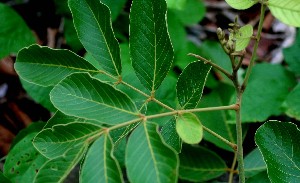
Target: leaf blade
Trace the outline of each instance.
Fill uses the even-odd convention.
[[[95,141],[88,151],[83,164],[81,168],[80,181],[81,182],[88,182],[92,183],[94,182],[113,183],[117,183],[124,182],[122,176],[120,168],[118,163],[112,153],[113,149],[113,143],[111,139],[108,134],[105,134]]]
[[[76,72],[83,72],[98,73],[97,69],[87,62],[87,61],[68,50],[58,50],[52,49],[48,47],[44,47],[36,45],[33,45],[28,47],[24,48],[18,53],[17,58],[15,65],[15,68],[18,75],[26,81],[30,82],[46,87],[55,85],[64,78],[69,75]]]
[[[255,141],[261,151],[267,166],[268,175],[272,182],[297,182],[300,177],[300,148],[298,144],[300,139],[300,132],[296,125],[290,123],[286,123],[275,121],[268,121],[257,130],[255,136]]]
[[[177,181],[178,162],[178,158],[176,153],[162,142],[162,140],[157,130],[157,125],[150,122],[144,122],[132,133],[130,137],[127,145],[126,156],[126,163],[127,171],[130,182],[135,183],[145,182],[146,183],[169,183]],[[136,145],[139,144],[139,146]]]
[[[231,7],[236,9],[241,10],[247,9],[249,8],[258,2],[257,0],[225,0]]]
[[[155,91],[160,85],[170,69],[173,59],[174,55],[173,50],[167,30],[166,21],[166,4],[165,0],[149,1],[142,0],[140,1],[133,1],[131,9],[130,22],[130,51],[132,62],[133,67],[140,81],[147,89],[151,91]]]
[[[177,95],[180,105],[185,109],[190,109],[195,108],[198,104],[202,96],[204,86],[209,72],[211,68],[212,67],[207,64],[203,63],[202,61],[197,61],[199,62],[194,62],[189,64],[183,71],[179,76],[176,89],[177,89]]]
[[[50,94],[50,98],[54,106],[58,109],[64,113],[68,115],[86,119],[98,121],[99,123],[110,124],[110,125],[122,123],[131,120],[138,119],[138,112],[135,105],[127,95],[120,91],[114,88],[110,85],[102,82],[92,77],[86,73],[78,73],[69,76],[54,87]],[[80,104],[75,106],[74,108],[74,104]]]
[[[88,52],[90,52],[103,68],[103,69],[112,74],[118,76],[121,74],[121,66],[120,51],[119,44],[114,35],[112,28],[110,16],[110,12],[109,8],[98,0],[70,0],[68,1],[73,17],[74,23],[79,39]]]

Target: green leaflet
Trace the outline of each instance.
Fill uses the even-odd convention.
[[[244,25],[246,26],[242,26],[239,30],[239,31],[236,36],[236,46],[235,50],[238,51],[244,50],[248,45],[251,39],[251,37],[253,34],[253,29],[252,25]]]
[[[101,123],[112,125],[117,124],[136,119],[138,118],[138,113],[135,105],[127,95],[108,84],[102,82],[92,77],[88,74],[84,73],[78,73],[67,77],[54,87],[50,94],[51,100],[54,106],[62,112],[68,115],[86,119],[91,120],[95,120]]]
[[[260,127],[256,132],[255,137],[255,141],[261,151],[267,166],[268,174],[271,182],[279,182],[283,183],[292,182],[298,182],[300,179],[300,148],[299,144],[300,138],[300,132],[296,125],[291,123],[287,123],[275,121],[269,121]]]
[[[183,9],[183,8],[185,5],[187,0],[166,0],[167,4],[167,7],[171,9],[179,9],[179,10]]]
[[[300,27],[300,18],[299,20],[300,12],[300,5],[299,0],[268,0],[268,6],[272,14],[282,22],[292,26],[299,27]]]
[[[225,0],[231,7],[236,9],[241,10],[247,9],[249,8],[258,2],[258,0]]]
[[[211,66],[201,61],[197,61],[197,62],[190,63],[183,71],[179,76],[176,89],[177,89],[177,95],[180,105],[185,109],[190,109],[195,108],[198,104],[202,96],[203,90],[207,77],[208,74],[211,68]]]
[[[26,81],[39,85],[46,87],[47,86],[53,86],[70,74],[77,72],[83,72],[98,73],[97,69],[85,60],[74,53],[68,50],[60,50],[52,49],[48,47],[43,47],[36,45],[32,45],[32,46],[24,48],[18,53],[17,59],[15,65],[16,71],[20,77]]]
[[[298,119],[296,120],[300,120],[300,83],[298,83],[298,84],[288,95],[286,99],[287,110],[286,113],[288,116]]]
[[[111,139],[108,134],[103,134],[99,139],[95,141],[89,149],[86,156],[85,155],[84,163],[82,164],[80,176],[80,182],[89,183],[101,182],[102,183],[119,183],[124,182],[122,177],[121,170],[118,163],[112,153],[113,149],[113,143]]]
[[[164,144],[158,132],[158,127],[156,124],[149,122],[142,122],[133,132],[129,138],[127,146],[126,155],[126,162],[127,174],[129,179],[131,183],[173,183],[177,182],[178,174],[178,166],[179,162],[176,152]]]
[[[132,62],[133,67],[141,83],[149,90],[153,92],[159,87],[169,71],[172,64],[173,58],[173,49],[170,40],[166,25],[166,4],[165,0],[137,0],[132,2],[130,17],[130,51]]]
[[[202,140],[203,136],[203,127],[200,121],[196,115],[192,113],[184,113],[186,114],[179,115],[176,119],[176,130],[181,139],[186,143],[191,144],[197,144]]]
[[[266,165],[264,161],[261,153],[258,148],[256,148],[252,151],[245,157],[244,162],[245,176],[247,177],[251,177],[260,173],[261,172],[266,171]]]
[[[2,3],[0,3],[0,23],[1,21],[0,28],[0,43],[1,47],[0,52],[0,60],[4,57],[5,57],[12,53],[15,54],[22,48],[26,46],[30,45],[36,42],[35,38],[32,32],[26,24],[20,15],[11,8],[8,6]]]
[[[110,12],[109,8],[98,0],[69,0],[68,2],[71,10],[76,31],[81,42],[88,52],[90,52],[93,56],[99,63],[103,69],[112,74],[117,76],[121,74],[121,67],[120,50],[118,42],[115,37],[112,28],[110,16]]]
[[[101,133],[101,127],[88,123],[84,123],[77,122],[73,123],[52,126],[54,127],[50,128],[52,129],[48,128],[43,130],[37,134],[33,141],[34,146],[46,157],[52,159],[64,155],[68,151],[74,147],[78,147],[85,143],[88,139],[96,134]]]
[[[198,146],[194,146],[184,145],[182,149],[182,151],[179,155],[180,159],[179,178],[193,182],[203,182],[218,177],[226,172],[227,167],[224,161],[215,153],[203,147]]]
[[[83,144],[82,146],[78,147],[73,147],[70,149],[63,155],[47,161],[41,168],[35,178],[33,182],[46,183],[44,182],[51,183],[59,183],[63,182],[63,181],[75,166],[81,159],[83,155],[86,151],[88,147],[88,144]]]
[[[17,142],[10,151],[6,159],[4,166],[4,174],[7,178],[13,182],[22,182],[25,180],[31,182],[34,178],[42,166],[48,159],[46,158],[36,150],[32,143],[33,139],[36,135],[42,128],[42,123],[33,123],[27,128],[23,130],[18,134],[16,138]]]
[[[161,135],[166,144],[167,144],[173,148],[178,153],[182,152],[181,151],[182,145],[182,141],[177,132],[176,131],[176,119],[173,117],[172,119],[167,122],[169,123],[167,123],[162,127],[161,131]]]

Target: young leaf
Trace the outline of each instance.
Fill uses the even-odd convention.
[[[18,53],[17,58],[15,65],[16,71],[20,77],[26,81],[34,83],[45,87],[49,86],[53,86],[70,74],[77,72],[83,72],[98,73],[97,69],[90,64],[85,60],[72,52],[67,50],[58,50],[52,49],[48,47],[43,47],[36,45],[32,45],[32,46],[24,48]]]
[[[167,144],[176,150],[177,153],[180,153],[181,151],[182,145],[182,141],[177,132],[176,131],[176,120],[177,119],[173,118],[172,119],[168,121],[168,123],[163,126],[161,130],[161,135],[166,144]]]
[[[92,136],[101,132],[101,127],[93,124],[87,123],[82,123],[76,122],[78,123],[71,123],[63,125],[57,125],[52,127],[52,129],[48,128],[43,130],[34,138],[33,143],[36,148],[47,158],[52,159],[64,155],[68,151],[74,147],[80,146],[88,140],[88,138]]]
[[[256,132],[255,137],[255,141],[261,151],[267,166],[268,174],[271,182],[298,182],[300,178],[300,148],[299,144],[300,138],[300,132],[296,125],[290,123],[286,123],[275,121],[269,121],[260,127]]]
[[[78,147],[74,147],[70,149],[61,156],[58,157],[47,161],[41,168],[35,178],[33,182],[41,182],[54,183],[63,182],[63,181],[75,166],[81,159],[83,155],[87,149],[87,144],[82,145],[84,146]]]
[[[279,0],[268,0],[268,6],[272,14],[281,21],[286,24],[297,27],[300,27],[300,19],[298,18],[300,15],[300,7],[299,0],[283,0],[285,1]]]
[[[247,177],[251,177],[255,175],[260,173],[261,172],[266,171],[266,165],[264,161],[261,153],[258,148],[256,148],[252,151],[245,157],[244,162],[245,176]]]
[[[108,134],[103,134],[99,139],[95,141],[88,151],[83,164],[82,164],[80,176],[80,182],[89,183],[101,182],[102,183],[119,183],[124,182],[122,176],[120,168],[118,163],[112,153],[113,149],[113,146],[112,141]]]
[[[241,10],[247,9],[249,8],[258,2],[258,0],[225,0],[231,7],[236,9]]]
[[[134,0],[132,3],[130,18],[130,52],[133,66],[138,77],[142,84],[149,90],[154,92],[158,88],[169,71],[172,64],[173,58],[173,50],[167,29],[166,22],[166,4],[165,0],[155,0],[157,1],[149,0]]]
[[[143,122],[133,132],[129,138],[127,146],[126,155],[126,164],[128,177],[131,183],[137,183],[173,183],[177,182],[178,172],[178,158],[176,152],[164,144],[158,132],[158,127],[156,124],[149,122]]]
[[[177,9],[181,10],[185,5],[187,0],[166,0],[167,4],[167,7],[170,9]]]
[[[182,149],[182,151],[179,155],[180,159],[179,178],[193,182],[203,182],[220,176],[226,172],[227,167],[224,161],[215,153],[203,147],[198,146],[194,146],[184,145]]]
[[[99,123],[103,123],[112,125],[121,123],[138,118],[138,112],[135,105],[128,96],[113,87],[98,80],[85,73],[77,73],[67,77],[57,85],[54,88],[49,95],[54,106],[65,114],[81,118],[98,121]]]
[[[287,109],[286,114],[291,117],[296,118],[298,120],[300,120],[300,83],[298,83],[298,84],[289,94],[286,99]]]
[[[103,69],[112,74],[117,76],[121,74],[121,67],[120,50],[118,42],[115,37],[112,28],[110,16],[110,12],[109,8],[98,0],[69,0],[68,2],[71,10],[76,31],[81,42],[88,52],[90,52],[103,68]]]
[[[177,89],[177,95],[180,105],[185,109],[190,109],[195,108],[198,104],[201,98],[203,91],[204,86],[207,78],[207,76],[211,68],[211,66],[201,61],[197,61],[197,62],[190,63],[183,71],[179,76],[176,89]]]
[[[42,166],[48,159],[38,152],[33,145],[32,142],[33,139],[42,127],[39,123],[34,123],[28,127],[32,130],[23,129],[17,136],[18,141],[13,147],[10,151],[6,159],[4,166],[4,175],[13,182],[25,182],[23,180],[32,181]]]
[[[36,42],[33,34],[20,15],[11,8],[8,6],[2,3],[0,3],[0,18],[1,22],[0,27],[0,43],[1,47],[0,52],[0,60],[4,57],[10,55],[8,54],[13,53],[15,54],[22,48]]]
[[[197,144],[202,140],[203,136],[203,127],[200,121],[197,116],[192,113],[184,113],[186,114],[179,115],[176,120],[176,130],[181,139],[185,142],[189,144]]]
[[[253,34],[253,27],[250,25],[244,25],[246,26],[242,26],[239,30],[239,31],[236,36],[236,49],[234,50],[239,51],[244,50],[248,45],[251,39],[251,37]]]

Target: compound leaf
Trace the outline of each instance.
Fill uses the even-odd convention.
[[[137,183],[173,183],[177,182],[178,164],[179,164],[178,159],[176,152],[164,144],[161,137],[158,132],[158,127],[156,124],[149,122],[142,122],[133,132],[129,138],[127,146],[126,157],[126,164],[128,177],[131,183]]]
[[[92,77],[88,74],[84,73],[78,73],[70,76],[66,78],[53,88],[50,94],[51,100],[55,107],[64,113],[73,116],[90,120],[97,120],[99,123],[112,124],[110,125],[122,123],[130,120],[137,119],[138,113],[135,105],[127,95],[108,84],[102,82]]]
[[[200,121],[196,115],[192,113],[184,113],[186,114],[179,115],[176,120],[176,131],[183,141],[189,144],[197,144],[202,140],[203,136],[203,127]]]
[[[203,147],[198,146],[194,146],[184,145],[182,149],[182,151],[179,155],[180,159],[179,178],[193,182],[203,182],[220,176],[226,172],[227,167],[224,161],[215,153]]]
[[[74,147],[70,149],[61,156],[55,158],[47,161],[41,168],[35,178],[33,182],[41,182],[54,183],[63,182],[63,181],[75,166],[81,159],[83,155],[87,149],[88,145],[84,144],[83,146],[79,147]]]
[[[248,9],[249,8],[258,2],[258,0],[225,0],[232,8],[240,10]]]
[[[0,61],[3,57],[7,56],[12,53],[16,54],[20,49],[31,44],[35,43],[36,41],[32,32],[26,24],[20,15],[11,8],[8,6],[2,3],[0,3],[0,22],[1,20],[0,29],[0,43],[1,47],[0,52]]]
[[[57,158],[55,157],[61,156],[72,148],[78,146],[82,145],[88,138],[98,133],[101,131],[101,127],[93,124],[87,123],[83,123],[75,122],[77,123],[72,123],[60,125],[56,125],[51,128],[44,129],[39,133],[37,135],[34,139],[33,143],[36,148],[46,157],[50,159]]]
[[[110,12],[109,8],[98,0],[70,0],[68,1],[73,17],[74,24],[78,35],[79,39],[88,52],[90,52],[93,56],[99,63],[103,69],[112,74],[117,76],[121,74],[121,64],[119,43],[118,42],[114,35],[112,28],[110,16]]]
[[[179,76],[176,89],[177,89],[177,95],[180,105],[185,109],[190,109],[195,108],[198,104],[201,98],[203,91],[204,86],[207,78],[207,76],[211,68],[212,67],[208,65],[201,61],[197,61],[197,62],[190,63],[183,71]]]
[[[32,46],[24,48],[18,53],[17,58],[15,65],[15,68],[19,76],[26,81],[34,83],[45,87],[49,86],[53,86],[70,74],[77,72],[83,72],[98,73],[97,69],[85,60],[74,53],[68,50],[58,50],[52,49],[48,47],[43,47],[36,45],[32,45]]]
[[[174,54],[169,35],[167,30],[166,21],[166,4],[165,0],[155,0],[157,1],[149,0],[141,0],[137,1],[133,1],[131,9],[130,20],[130,51],[132,62],[133,67],[140,81],[147,89],[151,91],[155,91],[160,85],[166,76],[169,71],[172,64]]]
[[[81,172],[80,177],[81,182],[88,183],[100,182],[103,183],[119,183],[124,182],[122,176],[120,168],[118,163],[112,153],[113,149],[113,143],[111,139],[108,134],[104,134],[106,135],[102,135],[99,139],[95,141],[89,149],[86,156],[83,164],[81,168]]]
[[[299,20],[300,12],[300,5],[299,0],[269,0],[268,2],[268,6],[272,14],[281,21],[286,24],[297,27],[300,27],[300,18]]]
[[[300,179],[300,148],[299,144],[300,138],[300,132],[296,125],[290,123],[286,123],[275,121],[268,121],[257,130],[255,136],[255,141],[261,151],[267,166],[268,174],[271,182],[298,182]]]

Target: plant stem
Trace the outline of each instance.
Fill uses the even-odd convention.
[[[236,151],[237,147],[237,145],[229,141],[223,137],[211,130],[203,125],[202,125],[204,130],[211,134],[228,145],[235,151]]]
[[[256,39],[253,50],[251,58],[250,63],[247,70],[244,81],[241,88],[242,92],[244,91],[248,83],[249,78],[252,71],[253,66],[255,61],[256,54],[260,39],[263,26],[264,16],[266,8],[267,7],[265,3],[262,2],[261,5],[261,11],[259,23],[257,32]]]
[[[214,63],[209,60],[206,59],[198,55],[191,53],[187,54],[190,56],[194,56],[194,57],[199,59],[205,63],[205,64],[209,64],[210,65],[216,69],[220,71],[224,74],[230,79],[232,80],[232,75],[227,71],[225,69]]]
[[[232,165],[230,171],[229,178],[228,182],[231,183],[233,183],[233,176],[235,172],[235,168],[237,160],[237,153],[235,150],[234,155],[234,157],[232,163]]]

